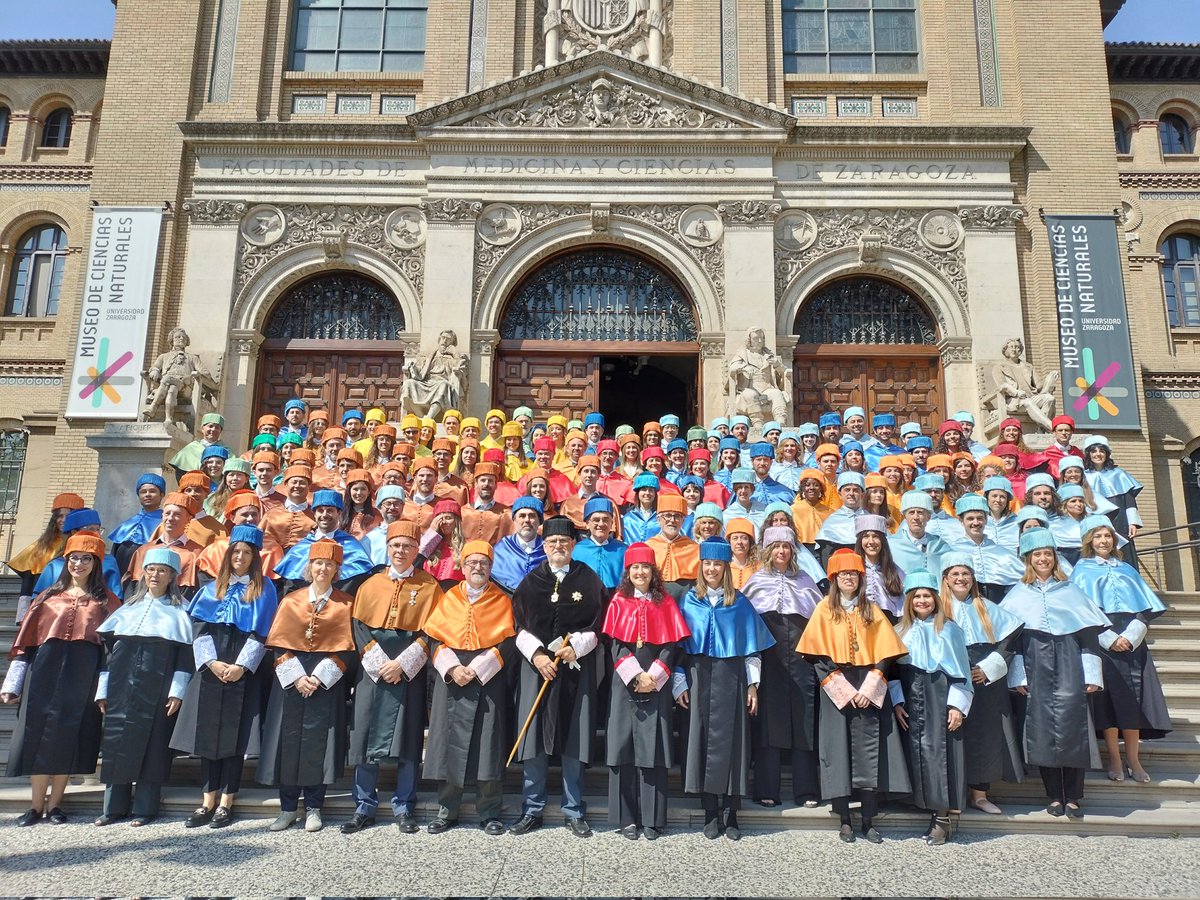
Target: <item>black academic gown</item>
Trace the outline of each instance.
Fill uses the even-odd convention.
[[[809,619],[797,614],[786,614],[770,611],[759,614],[777,643],[762,654],[762,675],[758,694],[759,712],[754,721],[754,743],[756,747],[769,747],[787,751],[811,751],[816,749],[816,723],[818,704],[818,684],[813,664],[795,650]]]
[[[970,714],[962,725],[966,781],[968,785],[987,784],[1000,780],[1018,784],[1025,776],[1020,740],[1016,725],[1011,694],[1004,677],[990,684],[974,684],[974,697]],[[972,668],[995,651],[1011,666],[1015,647],[1020,638],[1020,630],[993,644],[983,643],[968,645],[968,657]]]
[[[1092,710],[1098,734],[1107,728],[1139,729],[1142,739],[1159,739],[1171,732],[1170,716],[1156,668],[1145,641],[1136,648],[1123,653],[1100,648],[1104,674],[1104,690],[1091,695]],[[1121,634],[1135,618],[1148,624],[1147,615],[1125,612],[1107,613],[1114,632]]]
[[[102,761],[99,780],[105,784],[162,783],[169,779],[173,755],[169,744],[175,727],[175,718],[168,717],[166,708],[172,681],[177,672],[191,673],[194,667],[191,644],[156,637],[106,634],[104,638],[108,651],[109,690],[103,724]],[[146,598],[143,603],[156,602]]]
[[[902,743],[890,701],[886,697],[881,709],[869,704],[864,710],[848,704],[840,711],[823,689],[819,699],[818,740],[821,794],[824,800],[851,796],[855,790],[867,789],[890,795],[904,795],[911,792],[911,784]],[[873,667],[888,676],[890,661],[878,663],[874,667],[837,665],[824,657],[812,659],[818,683],[839,670],[856,690],[860,688]]]
[[[259,752],[259,733],[273,677],[268,652],[254,672],[246,671],[238,681],[231,683],[221,682],[206,664],[189,682],[170,745],[173,749],[205,759],[216,760],[239,756],[256,757]],[[206,636],[212,639],[219,662],[234,664],[251,636],[233,625],[194,621],[194,640]]]
[[[893,674],[903,686],[905,708],[908,715],[908,729],[901,732],[911,777],[911,803],[919,809],[937,811],[963,808],[965,801],[964,735],[962,727],[953,732],[949,731],[947,724],[949,689],[954,680],[941,670],[932,672],[907,664],[908,657],[903,657],[893,668]]]
[[[424,741],[424,730],[428,721],[427,706],[431,665],[424,665],[412,680],[402,679],[394,685],[383,680],[373,681],[361,665],[354,688],[353,723],[350,740],[349,761],[350,765],[371,764],[402,759],[419,761]],[[394,659],[402,653],[420,636],[420,632],[370,627],[355,618],[352,623],[355,643],[360,654],[374,641],[390,659]]]
[[[95,772],[101,741],[102,716],[93,699],[103,658],[102,646],[91,641],[50,639],[38,646],[25,650],[19,658],[27,662],[28,668],[8,755],[6,776],[89,774]]]
[[[592,762],[592,745],[597,725],[599,688],[604,675],[603,649],[599,645],[592,652],[578,659],[579,669],[560,664],[518,748],[516,759],[523,762],[543,752],[578,759],[586,765]],[[607,590],[597,574],[583,562],[571,561],[566,575],[559,584],[548,563],[544,562],[527,574],[513,594],[514,623],[519,635],[523,631],[537,638],[544,647],[565,635],[590,631],[599,636]],[[517,723],[524,724],[544,683],[535,666],[527,660],[521,662],[517,697]]]
[[[606,764],[610,766],[633,765],[641,768],[672,767],[674,760],[673,711],[675,705],[669,681],[661,690],[648,693],[638,693],[615,677],[611,681],[610,699],[606,727]],[[670,671],[681,653],[677,644],[657,645],[646,643],[639,647],[634,643],[608,638],[610,663],[613,667],[626,656],[633,655],[643,670],[647,671],[656,659]]]

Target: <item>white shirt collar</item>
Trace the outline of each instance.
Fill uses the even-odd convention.
[[[323,594],[317,594],[317,590],[315,584],[309,584],[309,601],[319,612],[330,599],[333,590],[332,585]]]
[[[297,504],[289,499],[285,499],[284,504],[284,508],[289,512],[303,512],[307,510],[309,506],[307,501],[301,504]]]
[[[412,576],[415,566],[410,566],[402,572],[398,572],[393,566],[388,569],[389,578],[394,581],[404,580]]]

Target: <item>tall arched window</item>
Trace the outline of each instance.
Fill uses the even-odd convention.
[[[72,110],[68,107],[62,107],[52,111],[45,119],[42,136],[41,146],[45,148],[65,148],[69,146],[72,128]]]
[[[1174,235],[1164,240],[1159,249],[1163,256],[1162,273],[1164,295],[1171,327],[1200,327],[1200,237],[1185,233]]]
[[[1159,121],[1159,135],[1161,150],[1164,155],[1179,154],[1190,154],[1194,152],[1194,139],[1189,124],[1182,116],[1175,114],[1164,114]]]
[[[8,106],[0,105],[0,147],[6,146],[10,127],[11,112]]]
[[[17,245],[5,310],[7,316],[47,317],[55,315],[58,308],[67,248],[66,233],[56,225],[49,224],[36,227],[26,232]]]
[[[1131,143],[1130,126],[1121,114],[1114,112],[1112,116],[1114,138],[1115,152],[1121,155],[1129,154],[1131,151]]]

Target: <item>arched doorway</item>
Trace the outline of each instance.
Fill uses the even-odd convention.
[[[403,345],[397,338],[405,326],[403,314],[394,296],[378,282],[357,273],[343,271],[319,275],[296,285],[283,294],[270,313],[263,328],[264,339],[258,366],[255,413],[279,412],[288,398],[298,395],[313,407],[322,406],[336,414],[347,409],[379,406],[393,419],[398,418],[404,361]]]
[[[506,409],[529,405],[540,419],[555,413],[576,419],[593,408],[604,413],[612,429],[618,423],[641,424],[671,411],[686,421],[695,421],[698,406],[699,332],[694,304],[674,276],[656,263],[636,253],[614,247],[590,247],[558,254],[525,276],[509,298],[500,319],[500,340],[496,364],[496,405]]]
[[[836,280],[818,289],[798,311],[792,333],[799,338],[794,355],[793,391],[796,422],[816,422],[822,412],[858,405],[871,412],[894,412],[899,420],[920,420],[927,434],[942,421],[944,399],[937,324],[920,300],[896,283],[876,277],[851,277]]]

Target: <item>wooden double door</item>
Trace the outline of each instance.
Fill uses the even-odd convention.
[[[268,411],[280,415],[285,402],[292,397],[302,398],[311,408],[325,408],[331,412],[331,423],[338,424],[343,411],[350,409],[382,408],[391,420],[398,421],[401,415],[401,390],[404,378],[404,351],[401,342],[385,341],[340,341],[292,340],[264,342],[260,353],[253,419]]]
[[[940,356],[935,347],[903,345],[891,346],[801,345],[796,348],[793,366],[793,392],[796,423],[817,422],[823,412],[861,405],[870,414],[877,412],[894,412],[898,422],[913,420],[921,422],[925,434],[934,433],[944,417],[944,395]]]

